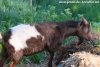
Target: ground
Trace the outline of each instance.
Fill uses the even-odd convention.
[[[87,52],[91,52],[91,53],[99,56],[100,54],[100,47],[97,47],[94,43],[89,41],[87,41],[83,42],[78,48],[78,51],[77,51],[74,53],[83,51]],[[21,63],[16,66],[19,67],[47,67],[48,57],[46,57],[45,61],[40,64],[26,63],[28,64],[21,64]],[[54,64],[53,62],[53,67],[56,67]],[[4,67],[7,67],[7,65],[4,65]],[[77,48],[76,45],[75,48]],[[65,65],[64,67],[66,67]],[[57,56],[57,55],[56,54],[56,56]],[[54,60],[55,62],[55,59]],[[67,62],[67,59],[66,60]]]

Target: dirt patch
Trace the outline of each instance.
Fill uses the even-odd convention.
[[[47,62],[44,62],[40,64],[32,64],[34,63],[28,64],[18,64],[17,67],[48,67],[47,64]],[[8,64],[5,64],[4,67],[8,67]],[[53,67],[57,67],[54,65],[53,63]]]

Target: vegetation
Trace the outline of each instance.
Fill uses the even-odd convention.
[[[40,23],[45,22],[56,21],[60,22],[61,21],[71,20],[71,19],[75,20],[79,20],[79,17],[83,16],[91,23],[91,27],[93,30],[93,32],[96,32],[100,34],[100,7],[99,9],[100,5],[100,4],[94,4],[96,3],[90,4],[70,4],[60,3],[58,2],[63,0],[0,0],[0,31],[4,33],[8,28],[14,26],[18,24],[27,23],[35,23],[42,22]],[[44,59],[40,59],[43,58],[43,54],[42,53],[38,53],[40,54],[36,54],[28,57],[26,58],[30,60],[28,61],[33,61],[38,63]],[[27,59],[22,59],[22,62],[25,62],[26,60]],[[69,42],[65,40],[64,43],[65,43]],[[99,40],[98,42],[98,46],[100,44]],[[71,38],[68,39],[71,40]],[[1,45],[0,48],[1,50]],[[93,0],[95,1],[97,0]],[[41,58],[40,56],[41,54]]]

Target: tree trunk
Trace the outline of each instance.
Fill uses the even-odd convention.
[[[31,8],[32,6],[32,0],[29,0],[29,4]]]

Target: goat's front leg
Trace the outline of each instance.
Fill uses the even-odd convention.
[[[54,54],[54,52],[49,52],[50,54],[50,58],[48,63],[48,67],[52,67],[52,62]]]
[[[60,64],[61,61],[65,58],[69,58],[70,57],[69,53],[70,54],[74,53],[70,51],[67,51],[65,52],[60,55],[55,63],[55,64],[57,67],[59,63]]]
[[[68,54],[71,54],[77,51],[77,48],[70,46],[66,46],[62,47],[63,46],[59,47],[59,52],[61,53],[56,62],[55,61],[56,67],[64,58],[68,58],[70,55]],[[74,43],[73,42],[73,44],[74,44]]]
[[[65,47],[61,47],[63,46],[59,47],[58,49],[61,54],[58,58],[56,62],[55,63],[56,67],[64,57],[64,54],[66,54],[66,50]]]

